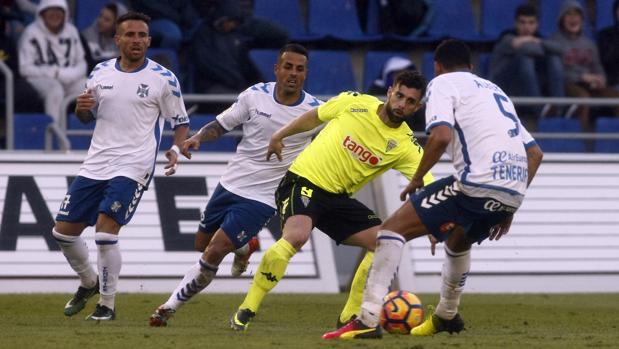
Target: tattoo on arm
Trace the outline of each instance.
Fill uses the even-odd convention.
[[[201,141],[209,141],[214,140],[218,138],[227,132],[221,125],[217,120],[214,120],[209,123],[201,128],[199,132]]]

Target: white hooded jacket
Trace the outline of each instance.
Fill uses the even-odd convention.
[[[81,43],[78,32],[74,25],[68,22],[69,14],[66,0],[42,0],[39,4],[35,21],[26,27],[19,41],[19,70],[21,75],[26,78],[47,77],[54,78],[57,74],[57,79],[65,85],[86,77],[87,64],[84,55],[84,50]],[[41,16],[42,11],[51,7],[59,7],[65,10],[65,22],[63,28],[58,34],[54,34],[47,29]]]

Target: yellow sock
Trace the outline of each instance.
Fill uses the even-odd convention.
[[[353,315],[359,316],[361,309],[361,305],[365,286],[369,270],[372,264],[374,253],[370,251],[367,251],[363,259],[357,269],[351,285],[351,287],[347,301],[340,315],[340,322],[344,323],[350,320]]]
[[[255,274],[249,291],[239,309],[248,309],[256,313],[262,301],[268,292],[280,281],[284,274],[290,259],[297,253],[296,249],[287,241],[281,238],[266,251]]]

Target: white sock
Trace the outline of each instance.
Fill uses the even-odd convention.
[[[436,309],[435,314],[441,318],[449,320],[454,318],[457,313],[461,295],[465,285],[466,279],[470,270],[471,258],[470,250],[456,253],[452,251],[445,245],[445,254],[446,258],[443,265],[442,274],[442,284],[439,303]]]
[[[383,298],[387,293],[392,280],[397,272],[401,257],[402,249],[406,241],[403,236],[394,232],[385,230],[381,230],[378,234],[377,239],[377,245],[372,266],[369,272],[362,303],[362,309],[360,319],[364,324],[370,327],[374,327],[378,325],[381,310],[383,302]]]
[[[98,265],[100,288],[100,297],[99,304],[103,305],[114,310],[114,300],[120,271],[122,263],[122,259],[118,243],[118,236],[113,234],[102,232],[96,232],[95,239],[98,250]]]
[[[97,275],[89,260],[89,253],[88,248],[84,240],[79,236],[75,236],[65,235],[58,232],[54,228],[52,231],[52,235],[57,242],[72,269],[79,275],[81,287],[91,288],[95,286],[97,279]]]
[[[187,302],[195,295],[199,293],[209,285],[217,273],[218,267],[211,265],[202,259],[200,261],[190,268],[182,280],[166,302],[164,306],[177,310]]]

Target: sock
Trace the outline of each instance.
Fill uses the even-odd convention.
[[[88,248],[84,240],[79,236],[75,236],[65,235],[58,232],[54,228],[52,231],[52,235],[57,242],[72,269],[77,273],[80,279],[80,286],[87,288],[91,288],[96,285],[97,275],[89,260],[89,253]]]
[[[246,255],[249,250],[249,245],[247,242],[246,244],[239,248],[234,251],[234,253],[238,256],[242,256]]]
[[[297,252],[293,246],[282,237],[266,251],[262,259],[255,275],[249,291],[239,309],[248,309],[256,313],[262,301],[266,295],[283,277],[289,261]]]
[[[377,237],[377,247],[374,256],[374,261],[370,270],[365,291],[363,298],[360,319],[364,324],[370,327],[376,327],[378,323],[383,301],[383,297],[388,293],[388,289],[397,271],[401,257],[402,249],[406,241],[403,236],[394,232],[385,230],[380,230]]]
[[[462,252],[456,253],[452,251],[445,245],[445,252],[446,258],[442,270],[442,284],[439,303],[436,309],[435,314],[441,318],[449,320],[454,318],[457,313],[461,295],[470,269],[471,259],[470,250]]]
[[[361,304],[368,274],[374,257],[374,253],[370,251],[367,251],[363,259],[359,265],[352,281],[348,298],[339,318],[340,322],[344,323],[350,320],[354,316],[359,316],[361,311]]]
[[[211,265],[202,259],[200,259],[199,262],[192,266],[185,275],[183,279],[163,306],[176,310],[177,310],[181,307],[195,295],[199,293],[209,285],[215,276],[219,267]]]
[[[98,250],[98,259],[97,257],[99,275],[100,289],[100,299],[98,303],[114,310],[114,301],[119,274],[121,269],[122,259],[118,243],[118,236],[113,234],[98,231],[95,235],[95,240]]]

